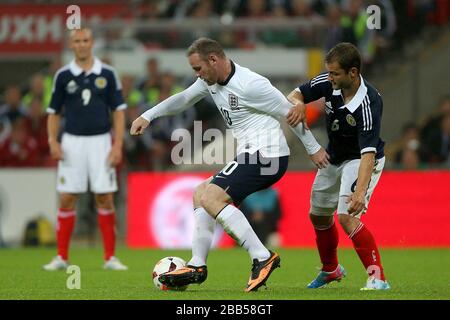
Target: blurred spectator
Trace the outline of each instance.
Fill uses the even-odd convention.
[[[10,137],[0,146],[0,167],[33,167],[38,165],[38,146],[36,140],[31,136],[28,133],[25,126],[25,120],[22,118],[17,118],[12,124],[11,133]]]
[[[247,218],[255,232],[263,243],[269,245],[274,245],[274,243],[269,244],[268,240],[276,238],[278,226],[278,222],[281,216],[281,212],[278,192],[274,189],[272,187],[256,192],[247,197],[241,204],[240,208]]]
[[[341,24],[341,9],[336,5],[330,5],[327,9],[326,13],[327,25],[327,30],[325,42],[325,51],[327,52],[337,44],[342,41],[343,37],[343,30]]]
[[[399,170],[400,169],[407,170],[416,170],[421,168],[421,164],[419,154],[417,150],[407,147],[405,147],[402,151],[400,161],[398,165]]]
[[[311,0],[291,0],[291,15],[294,17],[302,18],[306,18],[311,20],[316,19],[320,19],[320,15],[315,12],[311,6]]]
[[[0,146],[8,139],[11,133],[11,124],[8,118],[8,117],[0,115]]]
[[[122,94],[128,106],[125,111],[126,117],[126,124],[127,132],[131,128],[131,124],[146,108],[142,92],[134,88],[134,77],[130,75],[125,75],[121,77],[122,87]],[[124,159],[129,170],[146,170],[150,167],[146,166],[148,162],[149,152],[141,136],[137,137],[133,137],[127,134],[125,134],[124,141],[125,155]]]
[[[155,170],[162,170],[167,168],[171,163],[170,159],[171,139],[172,132],[178,128],[185,128],[189,130],[193,124],[196,115],[195,108],[191,107],[181,113],[171,117],[164,117],[156,119],[152,121],[151,142],[147,140],[146,144],[151,149],[152,155],[152,165]],[[147,95],[147,104],[151,107],[173,95],[183,90],[184,89],[176,84],[176,79],[173,74],[169,72],[165,72],[161,76],[160,86],[149,91]],[[148,138],[148,136],[143,135]]]
[[[140,5],[134,11],[135,17],[142,21],[155,20],[161,17],[163,13],[160,4],[161,1],[153,0],[143,0],[145,1],[140,1]]]
[[[146,73],[144,77],[138,81],[137,88],[143,92],[159,86],[159,77],[160,79],[159,65],[158,61],[156,58],[152,57],[147,60],[146,65]]]
[[[217,19],[217,15],[214,11],[212,0],[198,0],[197,2],[196,0],[188,10],[188,16],[195,19]]]
[[[51,160],[49,148],[48,144],[47,125],[47,115],[43,110],[42,103],[41,99],[36,97],[30,102],[29,107],[29,111],[28,115],[24,119],[24,127],[31,136],[36,140],[38,153],[37,160],[37,165],[42,166],[49,166],[56,165],[56,162]]]
[[[135,80],[133,76],[128,74],[126,74],[121,77],[122,89],[122,94],[126,103],[127,103],[128,107],[135,108],[135,107],[141,110],[145,109],[144,102],[145,104],[144,97],[141,91],[135,88]]]
[[[29,90],[24,96],[22,100],[23,104],[28,110],[33,100],[38,99],[43,110],[47,110],[46,109],[50,101],[51,95],[51,90],[46,92],[45,83],[45,76],[39,73],[36,73],[31,77]]]
[[[439,125],[429,130],[427,134],[423,136],[422,153],[423,159],[427,162],[431,164],[442,164],[446,163],[449,159],[450,143],[450,113],[445,113],[441,119]]]
[[[157,22],[159,18],[164,17],[164,8],[159,4],[164,4],[160,1],[154,0],[144,0],[133,10],[133,14],[135,14],[135,18],[140,22]],[[142,43],[149,48],[157,48],[166,47],[169,43],[167,42],[168,38],[167,34],[158,30],[153,30],[137,29],[134,34],[134,38]],[[181,2],[179,1],[171,1],[174,2]]]
[[[377,51],[383,51],[387,49],[391,46],[391,41],[397,28],[397,22],[393,6],[391,0],[378,0],[374,3],[379,6],[381,10],[381,29],[377,30],[376,35],[376,47]]]
[[[260,20],[263,19],[270,18],[269,10],[269,5],[268,1],[264,0],[250,0],[246,1],[241,1],[237,7],[235,14],[238,18],[245,19],[256,19]],[[239,48],[254,48],[258,44],[260,35],[257,28],[246,27],[248,28],[237,29],[235,33]]]
[[[408,123],[403,126],[402,133],[401,137],[395,142],[388,144],[385,149],[386,157],[395,164],[395,167],[408,169],[415,168],[419,165],[415,163],[417,157],[417,162],[419,162],[419,153],[420,145],[419,130],[418,126],[414,123]]]
[[[199,0],[194,2],[192,6],[188,10],[188,14],[187,12],[188,17],[197,21],[202,22],[200,21],[207,22],[212,22],[218,19],[218,15],[214,12],[213,1],[211,0]],[[191,42],[198,38],[203,37],[215,37],[211,33],[209,29],[205,27],[201,25],[194,29],[190,30],[189,35],[184,37],[190,39],[185,41]]]
[[[399,148],[395,155],[395,163],[401,163],[402,153],[406,150],[411,150],[417,153],[420,148],[419,128],[413,123],[409,123],[404,126],[402,136],[400,142]]]
[[[420,133],[423,146],[421,150],[421,158],[422,160],[431,164],[442,164],[449,161],[449,126],[448,122],[450,117],[450,96],[447,95],[441,98],[440,102],[437,109],[425,122]]]
[[[293,47],[298,45],[298,36],[296,30],[289,29],[283,28],[272,27],[261,31],[261,38],[265,44],[274,45],[280,45],[288,47]],[[287,11],[284,5],[280,3],[273,4],[272,13],[272,19],[283,19],[287,17]]]
[[[264,18],[269,16],[269,2],[265,0],[248,0],[246,1],[240,1],[235,13],[237,17],[256,18]]]
[[[430,134],[430,130],[431,131],[435,130],[435,128],[439,127],[442,119],[446,114],[450,114],[450,94],[449,96],[445,96],[441,98],[438,106],[434,113],[429,116],[424,122],[422,126],[421,135],[422,139]]]
[[[53,80],[54,76],[56,73],[62,66],[61,55],[57,55],[53,57],[52,58],[51,62],[48,68],[49,69],[44,72],[43,71],[44,83],[44,102],[43,106],[45,109],[48,105],[50,101],[53,88]]]
[[[343,29],[343,36],[342,41],[351,43],[357,46],[361,53],[365,67],[371,63],[375,53],[374,38],[375,34],[374,30],[368,29],[366,23],[368,17],[362,0],[349,0],[347,4],[344,7],[344,13],[341,19],[341,25]]]
[[[15,85],[11,85],[6,88],[5,93],[5,104],[0,107],[0,117],[6,116],[12,124],[17,118],[24,118],[26,115],[26,110],[22,103],[22,95],[19,87]]]

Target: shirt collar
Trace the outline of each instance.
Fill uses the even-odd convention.
[[[224,86],[228,84],[228,83],[231,79],[235,73],[235,69],[236,70],[234,62],[231,59],[230,61],[231,67],[231,71],[227,78],[222,82],[218,82],[219,85]]]
[[[91,73],[98,75],[101,73],[102,66],[102,62],[96,57],[94,57],[94,62],[92,67],[88,72],[87,70],[86,75],[88,75]],[[71,73],[75,76],[79,76],[84,70],[77,64],[76,64],[75,60],[72,60],[69,65]]]
[[[349,103],[346,104],[339,108],[341,109],[346,108],[352,113],[360,106],[364,99],[367,93],[367,88],[364,83],[364,80],[360,74],[360,85],[356,93]],[[338,90],[333,90],[333,95],[341,95],[341,91],[340,89]]]

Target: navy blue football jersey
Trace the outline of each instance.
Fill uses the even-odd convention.
[[[384,142],[380,137],[380,132],[383,104],[381,96],[375,88],[361,77],[361,83],[355,95],[349,103],[345,104],[340,90],[333,90],[331,82],[327,80],[328,74],[323,73],[310,80],[310,81],[299,86],[299,88],[304,98],[305,103],[317,100],[323,97],[325,98],[326,121],[329,143],[327,147],[327,151],[330,155],[330,162],[336,166],[346,160],[359,159],[364,152],[376,152],[376,159],[381,159],[384,155]]]
[[[51,114],[59,114],[64,112],[65,124],[65,132],[75,135],[93,135],[102,134],[110,131],[111,127],[111,112],[117,110],[122,110],[126,108],[121,91],[121,84],[114,69],[110,66],[102,63],[98,58],[95,58],[93,66],[89,72],[85,72],[73,61],[59,70],[55,75],[51,100],[47,112]]]

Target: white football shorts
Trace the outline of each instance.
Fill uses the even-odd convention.
[[[312,187],[311,200],[311,206],[310,213],[319,216],[326,216],[333,215],[337,209],[337,214],[348,214],[349,203],[346,203],[347,199],[354,191],[357,181],[360,159],[356,159],[343,162],[340,166],[330,165],[323,169],[319,169],[317,173]],[[377,160],[371,178],[366,195],[366,208],[367,208],[372,194],[378,182],[385,164],[385,157]],[[361,211],[357,216],[358,218],[366,211]]]
[[[118,190],[117,184],[116,171],[108,162],[108,156],[112,145],[110,133],[90,136],[80,136],[63,133],[61,144],[64,159],[58,162],[57,185],[57,191],[64,193],[83,193],[88,191],[88,181],[89,183],[90,191],[98,194],[114,192]]]

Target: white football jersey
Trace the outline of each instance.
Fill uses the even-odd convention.
[[[286,116],[292,105],[281,92],[272,85],[268,79],[254,72],[231,61],[232,71],[224,83],[218,83],[210,86],[200,78],[186,90],[171,97],[145,112],[142,117],[149,121],[160,116],[174,114],[182,111],[194,104],[209,94],[212,98],[228,127],[232,129],[233,135],[237,141],[237,154],[245,152],[252,153],[258,151],[265,157],[278,157],[290,155],[290,151],[278,119]],[[317,152],[320,146],[309,131],[305,135],[300,125],[292,129],[302,141],[310,155]]]
[[[286,99],[279,91],[270,84],[269,80],[247,68],[234,64],[233,70],[225,84],[215,84],[209,87],[203,80],[198,80],[207,88],[219,111],[223,117],[228,127],[232,129],[233,135],[237,141],[237,154],[245,152],[253,153],[259,150],[262,155],[266,157],[277,157],[289,155],[290,151],[278,120],[274,116],[272,110],[278,109],[280,104],[284,103]]]

